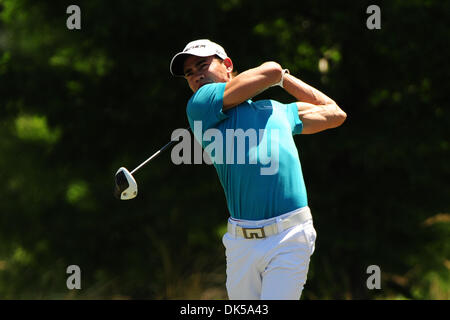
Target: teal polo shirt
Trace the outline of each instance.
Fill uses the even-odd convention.
[[[212,161],[226,196],[228,209],[231,217],[236,219],[259,220],[272,218],[308,205],[307,195],[297,148],[292,135],[301,134],[303,125],[299,117],[296,103],[283,104],[273,100],[247,101],[223,112],[223,96],[226,83],[212,83],[203,86],[189,99],[187,106],[187,117],[195,138],[201,145]]]

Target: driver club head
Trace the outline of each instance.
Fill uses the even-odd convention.
[[[115,176],[115,184],[114,195],[117,199],[124,200],[129,200],[135,198],[137,195],[137,184],[134,178],[126,168],[122,167],[118,169],[118,170]]]

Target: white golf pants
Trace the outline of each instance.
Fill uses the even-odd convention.
[[[226,271],[227,277],[226,286],[229,299],[234,300],[299,300],[306,281],[310,258],[315,248],[316,232],[314,228],[312,219],[300,224],[273,235],[260,239],[246,239],[227,232],[222,239],[225,249],[227,265]],[[279,223],[280,220],[298,212],[297,210],[271,219],[255,221],[229,219],[230,223],[249,228],[256,228],[273,223]],[[306,206],[298,210],[309,210]]]

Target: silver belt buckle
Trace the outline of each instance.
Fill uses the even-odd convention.
[[[242,228],[245,240],[246,239],[261,239],[266,237],[264,230],[264,227],[258,228]]]

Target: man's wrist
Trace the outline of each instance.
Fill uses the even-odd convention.
[[[290,71],[287,69],[283,69],[283,71],[280,83],[280,87],[283,88],[284,88],[284,80],[285,74],[290,74]]]
[[[281,86],[279,87],[284,88],[283,84],[284,82],[284,78],[285,74],[290,74],[290,71],[287,69],[283,69],[282,71],[281,78],[279,82],[273,85],[272,86],[272,87],[277,86]]]

